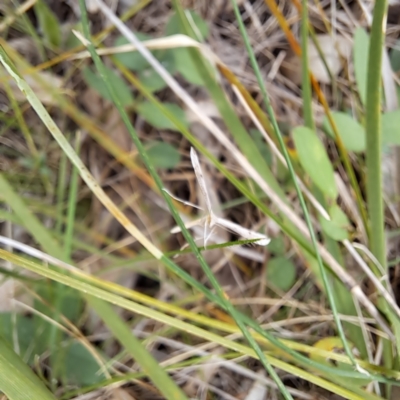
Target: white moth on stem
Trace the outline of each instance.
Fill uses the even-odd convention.
[[[211,236],[214,227],[218,226],[233,232],[245,239],[252,240],[256,240],[254,243],[261,246],[265,246],[269,244],[270,238],[258,232],[247,229],[233,222],[215,215],[212,209],[210,198],[207,189],[198,156],[193,147],[191,147],[190,154],[192,163],[197,180],[206,204],[207,216],[199,220],[192,221],[184,226],[188,227],[192,227],[203,222],[205,226],[204,235],[204,247]],[[184,201],[171,194],[166,188],[162,189],[170,196],[176,200],[201,210],[204,210],[202,208],[190,202]],[[176,233],[181,231],[180,227],[176,227],[171,230],[171,233]]]

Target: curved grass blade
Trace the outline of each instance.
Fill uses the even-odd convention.
[[[43,383],[22,360],[5,341],[0,335],[0,391],[4,393],[10,400],[35,400],[39,399],[48,400],[54,400],[56,399],[46,387]]]

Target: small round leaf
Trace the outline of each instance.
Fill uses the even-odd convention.
[[[277,257],[270,260],[267,265],[267,278],[269,283],[285,292],[291,288],[295,282],[296,278],[296,269],[294,265],[291,261],[284,257]]]
[[[148,102],[142,102],[137,107],[137,111],[143,118],[148,123],[156,128],[161,129],[177,130],[177,128],[173,121],[165,116],[158,108],[155,104]],[[184,111],[178,105],[171,103],[163,103],[163,106],[178,120],[187,127],[188,125]]]
[[[175,59],[175,63],[177,71],[189,82],[195,85],[203,85],[204,82],[198,71],[198,70],[189,52],[189,48],[177,48],[173,50]]]
[[[167,169],[173,168],[177,166],[181,160],[181,156],[179,152],[175,147],[168,143],[155,141],[150,143],[147,149],[147,153],[153,164],[156,168]]]
[[[130,51],[132,52],[120,53],[113,56],[118,60],[127,68],[133,71],[141,71],[150,66],[146,59],[142,55],[139,51]],[[115,46],[122,46],[131,42],[123,36],[119,36],[114,43]],[[151,36],[144,34],[140,33],[136,33],[137,38],[141,41],[143,41],[151,39]]]
[[[106,74],[109,81],[119,98],[123,106],[127,106],[132,104],[134,100],[130,88],[124,80],[124,79],[117,75],[112,69],[106,68]],[[85,67],[82,72],[83,73],[83,77],[87,84],[89,86],[96,90],[101,96],[107,100],[112,101],[111,96],[104,81],[101,76],[93,72],[89,67]]]
[[[348,238],[348,234],[347,229],[349,225],[349,221],[346,215],[340,208],[340,207],[335,204],[335,205],[329,208],[329,214],[332,220],[328,220],[322,217],[319,218],[321,226],[323,230],[328,236],[337,241],[344,240]]]
[[[96,384],[107,378],[101,371],[99,374],[99,364],[86,347],[79,342],[74,341],[64,350],[65,354],[63,362],[67,382],[65,384],[83,386]]]
[[[140,81],[146,88],[152,92],[156,92],[161,90],[165,88],[167,85],[164,80],[155,70],[150,67],[143,70],[138,73],[138,78],[139,76]]]
[[[400,145],[400,110],[394,110],[396,111],[387,112],[382,115],[382,145]]]
[[[187,10],[187,16],[189,21],[196,35],[198,40],[203,41],[208,37],[209,33],[209,29],[207,24],[195,11]],[[179,16],[175,12],[171,17],[166,26],[165,33],[166,36],[174,35],[179,33],[186,34],[185,30],[182,29]]]
[[[332,116],[334,120],[338,130],[341,139],[345,147],[348,151],[359,152],[365,151],[366,147],[366,138],[365,131],[362,125],[348,114],[341,112],[332,112]],[[332,129],[326,116],[323,122],[324,130],[333,138],[335,137]]]
[[[268,246],[268,250],[271,254],[278,255],[283,255],[285,252],[285,244],[283,238],[279,236],[280,237],[272,238]]]

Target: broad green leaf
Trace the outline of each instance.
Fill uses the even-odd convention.
[[[14,321],[11,313],[0,313],[0,335],[8,342],[10,346],[14,346],[14,340],[17,340],[19,350],[19,354],[24,361],[31,364],[35,356],[40,356],[45,350],[46,344],[44,338],[42,337],[43,331],[36,331],[34,325],[34,320],[23,315],[16,314]],[[50,326],[48,322],[45,322],[45,329],[49,329]]]
[[[152,92],[161,90],[167,86],[165,82],[138,51],[131,51],[133,52],[117,54],[114,57],[123,64],[127,68],[138,73],[141,83],[145,86]],[[167,50],[156,50],[151,52],[157,60],[172,74],[176,73],[174,49],[169,49]],[[114,42],[114,46],[118,46],[130,43],[125,37],[121,36]],[[137,33],[137,37],[142,41],[152,38],[148,35]]]
[[[165,142],[160,142],[156,141],[150,143],[147,148],[147,153],[156,168],[167,169],[176,167],[179,163],[181,159],[181,155],[177,149],[169,143]]]
[[[198,14],[191,10],[186,10],[186,14],[197,37],[197,40],[204,41],[208,37],[209,33],[209,29],[207,24]],[[184,29],[182,29],[179,17],[175,12],[171,17],[166,26],[165,33],[166,36],[170,36],[176,34],[181,33],[185,34],[186,33]]]
[[[62,294],[63,299],[58,310],[63,316],[75,324],[81,317],[84,304],[82,299],[75,290],[65,287]],[[55,313],[45,304],[54,304],[55,300],[60,294],[50,285],[42,285],[35,291],[45,303],[38,299],[34,300],[35,309],[41,312],[42,314],[51,316]],[[35,331],[48,328],[48,322],[40,316],[32,317],[35,322]],[[40,325],[45,327],[40,329]]]
[[[295,282],[296,278],[296,268],[292,262],[285,257],[277,257],[270,260],[267,265],[267,278],[269,283],[283,291],[288,291],[292,287]]]
[[[279,236],[275,238],[272,238],[268,246],[268,250],[271,254],[278,255],[284,255],[285,253],[285,244],[283,238],[280,236]]]
[[[366,31],[362,28],[357,28],[355,32],[354,38],[353,53],[354,65],[355,77],[359,94],[363,104],[365,105],[366,101],[367,77],[368,56],[369,52],[369,44],[370,40],[369,36]]]
[[[36,156],[25,155],[21,158],[18,159],[18,163],[25,168],[32,172],[37,172],[41,175],[47,177],[51,177],[54,171],[51,170],[48,165],[47,155],[43,152],[39,152]]]
[[[142,56],[140,52],[136,51],[131,52],[116,54],[114,57],[119,61],[127,68],[131,70],[136,72],[144,70],[150,66],[146,59]],[[114,42],[114,46],[119,46],[131,43],[123,36],[119,36]],[[141,41],[143,41],[151,39],[151,36],[141,33],[136,33],[137,38]]]
[[[138,76],[140,79],[140,81],[149,91],[154,92],[164,89],[167,85],[162,77],[155,71],[151,67],[143,70],[139,72]]]
[[[173,122],[163,115],[153,103],[147,102],[142,102],[137,107],[137,111],[148,123],[156,128],[160,129],[164,129],[177,130]],[[164,107],[179,120],[185,125],[188,126],[184,111],[178,105],[171,103],[163,103]]]
[[[361,152],[365,151],[366,147],[366,138],[365,131],[362,125],[357,122],[354,118],[347,114],[342,112],[331,112],[332,116],[336,124],[340,136],[346,149],[349,151],[357,152]],[[328,120],[326,115],[323,122],[323,127],[326,132],[334,139],[334,134]]]
[[[204,85],[203,80],[198,72],[197,66],[194,63],[187,48],[175,48],[173,52],[175,59],[175,65],[178,72],[189,82],[196,85]],[[194,30],[199,41],[203,41],[209,36],[209,31],[207,23],[201,19],[199,15],[192,11],[187,10],[186,14]],[[181,26],[181,22],[178,15],[174,13],[167,24],[165,32],[166,36],[181,33],[186,34],[185,29]]]
[[[59,47],[61,42],[61,26],[55,15],[47,5],[45,1],[39,0],[34,6],[34,10],[39,23],[40,28],[45,38],[51,45],[55,47]]]
[[[106,379],[105,375],[99,371],[101,367],[99,365],[87,348],[77,341],[73,341],[66,349],[64,362],[66,382],[67,384],[80,386],[92,385]]]
[[[34,334],[35,345],[38,346],[38,342],[44,350],[50,351],[50,358],[51,356],[50,364],[52,368],[52,376],[53,374],[55,363],[52,362],[59,356],[59,352],[60,348],[56,345],[60,343],[62,336],[54,325],[50,325],[47,319],[42,317],[45,316],[51,319],[54,318],[54,310],[50,305],[54,306],[58,301],[58,293],[50,282],[45,285],[41,285],[36,291],[38,298],[34,298],[33,308],[40,314],[35,314],[32,316],[33,326],[32,330]],[[37,348],[34,352],[38,353]],[[54,372],[57,374],[58,371]]]
[[[305,127],[296,127],[293,131],[293,137],[300,163],[315,184],[326,196],[332,200],[335,200],[338,194],[334,177],[334,173],[332,165],[326,153],[324,146],[314,131]]]
[[[187,48],[175,48],[173,52],[175,59],[175,65],[178,72],[189,82],[196,85],[204,85],[203,79],[199,73],[197,68]]]
[[[162,77],[150,66],[137,73],[142,84],[149,90],[152,92],[155,92],[164,89],[167,85]],[[175,64],[175,57],[173,52],[173,48],[168,50],[159,50],[154,52],[154,55],[157,59],[166,69],[169,73],[173,75],[177,70]]]
[[[382,144],[386,146],[391,145],[400,145],[400,110],[394,110],[396,111],[387,112],[382,115],[382,127],[381,125],[382,133]]]
[[[348,238],[348,234],[347,229],[349,225],[349,221],[346,215],[339,206],[335,204],[329,210],[329,214],[332,220],[328,220],[322,217],[319,218],[321,226],[324,231],[328,236],[337,241],[344,240]]]
[[[166,49],[164,50],[158,50],[154,52],[154,56],[160,61],[167,71],[173,74],[176,72],[175,58],[174,51],[176,49]]]
[[[61,307],[59,311],[67,318],[74,323],[76,323],[82,315],[84,304],[82,297],[78,295],[76,291],[69,288],[65,288],[63,292],[63,302],[61,303]]]
[[[120,100],[123,106],[127,106],[132,104],[134,100],[130,88],[125,81],[112,70],[107,67],[107,76],[119,97]],[[111,97],[103,80],[100,76],[94,73],[89,67],[85,67],[82,72],[85,81],[88,85],[94,89],[104,98],[111,101]]]

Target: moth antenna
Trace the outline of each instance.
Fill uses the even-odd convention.
[[[162,188],[163,191],[167,193],[170,197],[179,202],[185,205],[187,205],[195,208],[200,210],[204,210],[203,208],[198,206],[195,204],[188,201],[182,199],[172,194],[168,189],[164,188]]]

